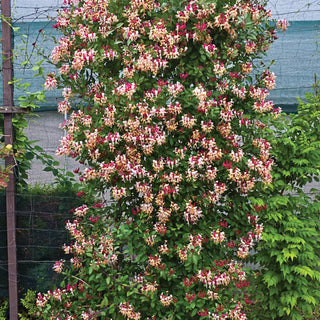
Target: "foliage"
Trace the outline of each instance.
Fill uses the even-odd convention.
[[[274,86],[274,75],[268,69],[260,70],[255,65],[255,59],[262,56],[276,37],[274,25],[269,14],[258,1],[182,1],[124,0],[120,1],[92,0],[65,0],[56,25],[63,34],[52,54],[52,60],[59,70],[48,75],[45,84],[46,88],[63,88],[64,100],[57,106],[60,112],[71,112],[70,119],[64,126],[68,133],[57,152],[77,159],[87,167],[78,174],[92,194],[100,194],[100,200],[93,205],[85,204],[74,209],[75,219],[65,224],[74,240],[64,251],[72,255],[69,268],[63,260],[57,261],[53,269],[67,278],[59,288],[37,296],[39,319],[183,319],[247,319],[242,307],[248,302],[243,290],[249,285],[242,262],[261,237],[263,226],[258,220],[259,211],[265,212],[265,202],[261,197],[271,185],[272,179],[270,173],[273,162],[270,156],[271,145],[266,139],[268,132],[264,123],[270,111],[275,118],[279,113],[267,99],[268,93]],[[281,21],[278,26],[285,29],[286,21]],[[113,202],[107,197],[110,189]]]
[[[8,301],[6,300],[1,300],[0,303],[1,303],[0,306],[0,320],[7,320],[8,303]]]
[[[36,308],[35,304],[36,298],[36,292],[31,290],[28,290],[24,297],[20,301],[21,304],[23,308],[22,312],[18,314],[19,319],[22,320],[27,320],[36,319],[35,316]],[[8,300],[3,300],[2,302],[1,300],[0,311],[0,320],[8,320],[8,307],[9,305]]]
[[[12,168],[8,167],[4,168],[0,165],[0,189],[5,188],[7,185],[8,179]],[[12,145],[8,144],[9,145],[4,145],[5,144],[0,141],[0,158],[4,159],[4,158],[12,153]]]
[[[27,171],[31,164],[25,156],[27,147],[29,149],[31,145],[23,131],[27,127],[27,122],[22,114],[15,114],[12,120],[14,131],[14,138],[13,136],[14,145],[8,144],[10,145],[5,146],[4,141],[4,115],[0,113],[0,159],[3,159],[8,156],[14,156],[15,163],[14,167],[18,166],[19,172],[17,175],[20,179],[17,180],[19,186],[25,186],[25,180],[27,177]],[[20,78],[9,83],[16,88],[22,90],[24,94],[20,94],[19,101],[20,107],[25,108],[29,108],[32,110],[37,107],[36,102],[42,101],[44,98],[44,91],[33,93],[27,91],[28,84],[22,84]],[[4,167],[2,163],[0,163],[0,189],[5,188],[7,185],[9,174],[13,172],[13,167]],[[13,31],[19,31],[13,27],[9,21],[5,22],[10,25]],[[13,56],[17,56],[17,52],[14,52]],[[6,18],[2,17],[3,21]]]
[[[25,190],[27,186],[28,171],[31,167],[31,163],[33,159],[40,160],[44,166],[44,171],[48,171],[52,172],[57,184],[65,184],[70,186],[74,181],[72,172],[66,172],[58,167],[59,166],[59,162],[45,152],[41,146],[37,145],[37,141],[33,141],[29,140],[24,131],[28,125],[26,117],[20,114],[14,116],[13,121],[12,119],[14,130],[14,142],[13,146],[10,144],[6,146],[4,145],[3,132],[3,116],[0,114],[0,159],[4,159],[8,155],[14,156],[15,166],[5,168],[1,162],[0,165],[0,189],[5,188],[7,185],[9,173],[14,171],[16,180],[16,186],[19,191]],[[19,105],[23,108],[25,103],[33,108],[31,101],[33,101],[34,107],[36,107],[35,103],[39,103],[40,93],[31,93],[27,92],[25,97],[27,102],[22,103]],[[30,114],[30,117],[35,115]],[[21,99],[24,96],[20,96]]]
[[[14,156],[15,165],[12,167],[4,168],[3,163],[0,163],[0,189],[5,188],[7,185],[9,171],[14,173],[17,189],[21,191],[27,188],[28,171],[31,167],[31,163],[33,159],[37,159],[41,161],[44,166],[44,171],[51,171],[53,175],[59,183],[65,183],[70,185],[70,180],[72,180],[71,173],[66,174],[64,171],[58,168],[59,163],[51,156],[45,153],[43,149],[35,143],[38,141],[30,141],[24,131],[28,127],[27,117],[23,114],[15,114],[12,121],[14,130],[13,145],[4,146],[4,119],[3,114],[0,114],[0,160],[9,154]],[[45,89],[33,92],[29,90],[30,83],[23,82],[22,79],[13,79],[12,84],[19,97],[17,103],[22,108],[27,108],[30,110],[29,117],[36,117],[32,112],[38,108],[41,103],[45,101]],[[22,59],[21,66],[23,69],[27,65],[31,65],[34,72],[33,78],[44,78],[44,71],[42,66],[44,59],[38,60],[33,66],[30,60],[34,55],[38,57],[43,57],[43,51],[34,45],[30,54],[27,50],[28,43],[24,39],[25,35],[19,34],[19,28],[12,27],[15,37],[19,36],[22,40],[22,46],[13,50],[13,59]]]
[[[273,189],[270,193],[268,201],[268,209],[261,219],[265,227],[262,241],[252,259],[260,264],[259,275],[254,281],[257,287],[253,286],[256,300],[258,315],[267,310],[269,318],[297,320],[302,319],[313,319],[313,312],[316,306],[320,306],[320,273],[319,218],[319,190],[311,190],[307,192],[307,183],[314,181],[319,181],[320,171],[320,130],[319,126],[320,114],[320,99],[318,83],[316,83],[314,94],[308,93],[305,101],[299,100],[298,113],[279,118],[277,123],[273,121],[274,126],[270,133],[270,140],[274,147],[272,153],[275,159]],[[252,319],[256,319],[257,313],[253,312]]]
[[[19,319],[22,320],[27,320],[36,319],[35,315],[37,310],[36,309],[35,300],[36,302],[36,292],[31,290],[28,290],[24,297],[20,301],[24,309],[25,310],[21,313],[19,313]]]

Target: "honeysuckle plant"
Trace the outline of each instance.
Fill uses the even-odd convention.
[[[58,87],[63,89],[63,99],[57,107],[60,112],[70,112],[69,120],[62,124],[67,133],[56,153],[74,158],[86,167],[76,171],[90,193],[96,195],[94,204],[86,203],[74,210],[74,220],[65,224],[74,241],[64,247],[71,259],[58,261],[54,266],[55,271],[65,274],[67,280],[58,288],[38,296],[37,303],[39,319],[247,319],[242,307],[249,302],[244,291],[249,285],[243,265],[250,251],[261,238],[263,226],[259,221],[259,214],[267,209],[264,201],[256,202],[255,198],[272,183],[271,172],[273,161],[270,155],[271,145],[265,138],[264,116],[271,113],[276,117],[279,112],[268,99],[269,92],[275,85],[275,75],[267,68],[257,68],[258,60],[276,38],[274,21],[262,1],[206,0],[179,1],[131,0],[66,0],[55,25],[63,34],[52,53],[51,59],[58,69],[49,74],[45,83],[47,89]],[[286,21],[279,21],[278,28],[285,29]]]
[[[10,171],[13,168],[7,167],[6,168],[3,164],[1,165],[0,166],[0,190],[6,187],[7,187]],[[4,159],[5,157],[10,155],[12,151],[12,146],[11,144],[3,145],[5,144],[0,142],[0,159]]]

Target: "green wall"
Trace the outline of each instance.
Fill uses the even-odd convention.
[[[277,87],[270,93],[270,98],[277,105],[281,105],[287,111],[294,110],[297,103],[297,97],[303,97],[306,92],[312,90],[315,74],[320,75],[320,49],[319,45],[320,37],[320,21],[292,21],[286,33],[278,32],[279,38],[271,47],[267,55],[263,60],[267,65],[270,61],[275,60],[275,64],[270,67],[277,74]],[[43,21],[45,22],[37,22],[17,23],[14,25],[20,29],[15,32],[14,41],[15,50],[22,53],[17,58],[14,64],[14,77],[22,79],[22,83],[32,83],[28,89],[31,92],[42,89],[43,79],[32,77],[36,73],[31,69],[39,58],[34,52],[33,43],[37,43],[42,48],[46,54],[50,54],[54,46],[54,42],[51,37],[59,35],[57,31],[51,27],[53,22]],[[46,103],[42,104],[39,111],[50,110],[56,110],[57,100],[61,95],[58,91],[47,91]],[[45,62],[44,67],[46,72],[53,71],[53,66]],[[26,57],[30,57],[30,64],[21,67],[21,63]],[[21,92],[15,91],[15,99],[17,100]],[[2,103],[2,89],[0,84],[0,103]],[[45,37],[41,36],[43,31]]]

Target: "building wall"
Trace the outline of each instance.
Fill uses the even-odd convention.
[[[61,7],[63,3],[63,0],[26,0],[28,1],[22,0],[12,0],[12,13],[13,19],[17,22],[43,21],[48,21],[48,16],[55,17],[57,13],[57,9]]]
[[[312,90],[315,74],[319,73],[320,67],[319,51],[320,31],[320,2],[312,0],[269,0],[267,7],[273,14],[273,18],[282,19],[286,18],[290,21],[290,25],[286,33],[278,33],[279,38],[271,47],[267,55],[263,60],[267,65],[271,64],[270,68],[277,76],[277,86],[271,93],[270,99],[277,105],[284,106],[287,110],[292,109],[297,105],[297,97],[303,97],[306,92]],[[23,79],[22,82],[30,83],[29,91],[33,92],[42,88],[43,78],[32,78],[35,73],[32,69],[38,58],[34,53],[33,43],[38,44],[41,48],[45,48],[45,54],[49,55],[54,46],[51,36],[59,37],[58,31],[51,28],[52,22],[48,20],[47,15],[55,16],[57,9],[61,7],[63,0],[44,0],[40,2],[36,0],[29,0],[27,6],[23,0],[14,0],[13,13],[15,25],[21,29],[15,34],[15,47],[18,52],[22,50],[28,54],[29,63],[21,68],[21,62],[26,58],[26,54],[19,55],[15,62],[15,77]],[[59,91],[49,91],[46,98],[46,102],[41,104],[42,110],[55,110],[57,102],[61,95]],[[43,66],[46,72],[54,71],[52,64],[44,63]],[[22,93],[16,90],[15,94],[16,100]],[[0,92],[0,104],[1,102],[1,90]]]
[[[35,116],[27,116],[28,123],[28,127],[25,131],[26,134],[31,141],[35,141],[35,145],[41,146],[47,154],[51,156],[61,164],[58,167],[66,172],[71,171],[79,167],[79,163],[72,159],[67,157],[55,155],[56,151],[61,139],[64,135],[64,131],[60,128],[60,124],[64,122],[64,116],[55,111],[45,111],[37,113]],[[39,184],[49,184],[54,181],[54,177],[51,172],[43,171],[44,167],[45,167],[40,160],[34,160],[32,163],[32,167],[28,174],[29,174],[29,178],[28,182],[32,185]]]
[[[319,2],[314,0],[269,0],[267,6],[272,12],[274,17],[277,19],[281,19],[286,18],[287,20],[294,21],[319,20],[320,8]],[[13,15],[14,19],[19,20],[19,22],[25,21],[46,20],[48,15],[54,17],[56,14],[56,9],[62,6],[64,0],[28,0],[27,2],[24,0],[12,0]]]
[[[320,5],[319,1],[311,0],[268,0],[267,8],[272,12],[274,18],[279,19],[286,19],[289,21],[314,21],[320,19]]]

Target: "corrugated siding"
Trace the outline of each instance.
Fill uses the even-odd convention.
[[[279,33],[279,38],[271,47],[268,53],[266,61],[275,60],[275,64],[271,68],[277,76],[276,87],[271,93],[270,97],[276,104],[288,106],[297,104],[297,97],[303,97],[306,92],[311,91],[314,83],[314,75],[318,74],[320,78],[320,21],[293,21],[285,33]]]
[[[286,33],[278,33],[279,39],[273,44],[264,61],[268,64],[271,60],[275,60],[275,64],[270,67],[277,74],[277,84],[276,89],[272,91],[270,97],[276,105],[281,105],[288,109],[293,108],[297,103],[297,97],[303,97],[306,92],[312,90],[315,74],[320,74],[320,21],[292,21]],[[31,84],[28,90],[32,92],[42,89],[43,79],[32,77],[35,73],[32,68],[39,58],[33,52],[33,43],[37,43],[48,55],[52,50],[54,43],[50,36],[58,36],[57,30],[51,28],[52,22],[43,21],[41,22],[34,22],[16,23],[15,26],[21,28],[16,33],[14,39],[14,45],[17,52],[23,49],[22,54],[15,60],[14,67],[14,75],[16,79],[22,79],[22,82]],[[46,103],[41,105],[41,111],[46,110],[55,110],[60,93],[56,91],[49,91],[47,94]],[[46,72],[50,72],[54,70],[51,64],[45,63],[43,66]],[[21,62],[24,61],[26,56],[30,57],[30,64],[21,68]],[[21,92],[15,90],[15,100],[17,100]],[[44,39],[38,30],[43,30],[46,36]],[[0,85],[0,103],[2,103],[2,89]]]

